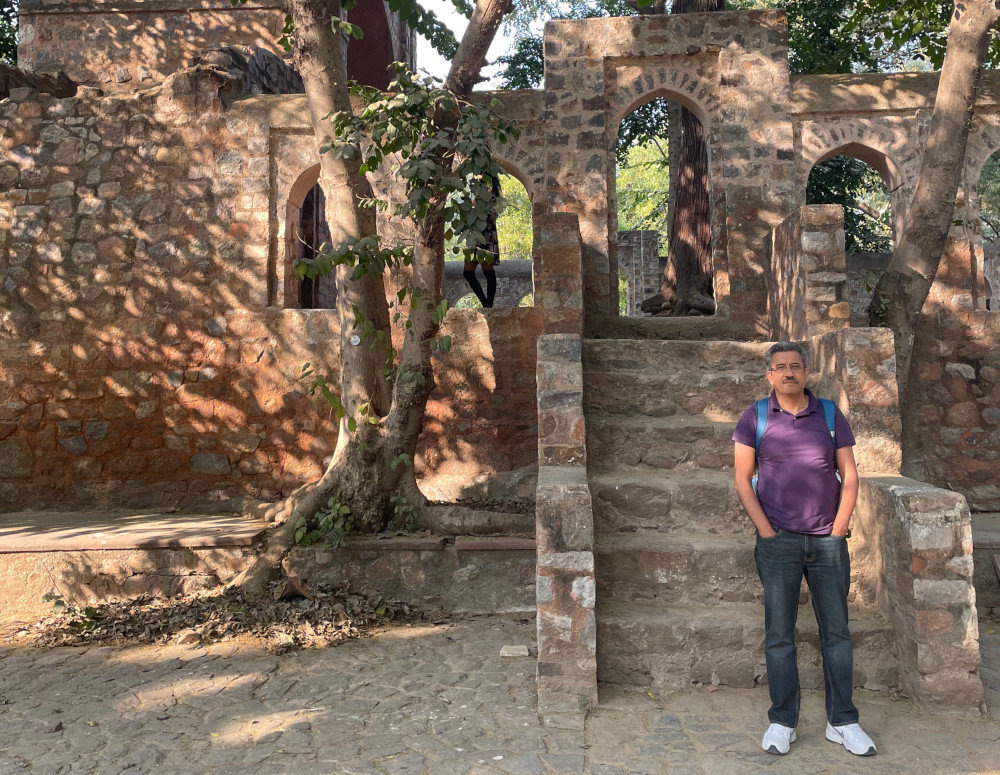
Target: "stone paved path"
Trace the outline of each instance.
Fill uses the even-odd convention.
[[[583,724],[579,718],[539,719],[534,710],[533,658],[501,659],[502,645],[526,644],[533,649],[534,620],[493,617],[461,621],[449,625],[406,628],[337,648],[275,657],[245,646],[109,648],[0,651],[0,775],[94,773],[101,775],[187,774],[310,775],[681,775],[699,773],[946,773],[956,775],[1000,772],[1000,722],[978,716],[924,714],[910,703],[867,692],[858,693],[863,719],[881,748],[877,758],[860,760],[824,740],[822,698],[815,693],[806,695],[797,743],[788,757],[772,757],[757,748],[768,701],[764,691],[698,689],[657,698],[634,692],[605,692],[601,707]]]

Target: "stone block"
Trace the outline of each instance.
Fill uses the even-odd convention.
[[[974,589],[969,581],[933,579],[922,579],[918,578],[913,580],[913,591],[914,599],[918,604],[929,605],[946,605],[950,604],[967,605],[974,605]]]
[[[0,478],[9,479],[31,479],[33,470],[33,460],[29,445],[24,441],[12,439],[0,440]]]
[[[229,475],[231,472],[231,467],[227,456],[222,454],[198,452],[191,456],[190,469],[194,472],[209,475]]]

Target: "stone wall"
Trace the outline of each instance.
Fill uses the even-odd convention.
[[[19,7],[20,31],[18,50],[19,67],[29,70],[64,69],[74,81],[112,92],[132,92],[162,83],[174,72],[192,65],[201,51],[222,46],[262,48],[284,58],[289,56],[279,45],[286,12],[279,2],[256,0],[235,6],[227,0],[200,0],[196,3],[168,0],[141,3],[134,0],[21,0]],[[349,14],[349,20],[361,24],[365,33],[364,43],[351,46],[348,56],[349,75],[363,83],[384,87],[389,83],[384,70],[393,60],[412,61],[412,35],[397,17],[389,17],[382,3],[365,3]]]
[[[204,66],[176,74],[163,87],[132,96],[104,96],[92,88],[71,99],[53,99],[18,90],[0,105],[0,228],[0,501],[5,509],[54,505],[182,504],[222,498],[273,497],[318,474],[335,441],[335,428],[297,378],[308,361],[336,380],[338,322],[333,311],[282,309],[282,251],[289,194],[315,164],[315,147],[302,129],[301,98],[236,99],[239,81],[215,66]],[[535,471],[535,339],[549,321],[558,326],[563,311],[495,310],[489,320],[477,312],[450,312],[444,330],[456,344],[441,366],[416,464],[434,498],[533,498]]]
[[[425,610],[437,608],[452,612],[482,614],[502,612],[533,612],[535,607],[535,541],[529,538],[457,536],[452,542],[442,537],[411,537],[389,538],[360,537],[349,540],[344,548],[334,551],[312,548],[295,550],[283,561],[288,574],[311,585],[327,584],[333,587],[350,586],[356,593],[381,596],[388,600],[400,600]]]
[[[662,269],[660,262],[660,233],[652,230],[618,231],[618,265],[627,282],[627,292],[626,313],[627,317],[642,317],[641,304],[643,300],[659,292]]]
[[[768,308],[773,339],[785,341],[799,340],[848,327],[850,310],[847,298],[847,278],[844,249],[843,212],[839,205],[810,205],[801,208],[773,231],[772,270],[768,280]]]
[[[977,709],[984,696],[978,671],[980,657],[973,577],[972,536],[968,506],[961,495],[901,477],[863,477],[854,520],[854,535],[851,539],[854,589],[864,600],[875,603],[892,625],[896,633],[900,657],[900,680],[903,691],[919,702]]]
[[[504,260],[495,265],[497,287],[494,308],[518,307],[525,297],[533,293],[532,261],[525,259],[518,260]],[[452,306],[460,299],[473,293],[463,275],[464,263],[459,261],[450,261],[445,264],[444,296]],[[477,272],[477,276],[485,292],[485,280],[481,272]]]

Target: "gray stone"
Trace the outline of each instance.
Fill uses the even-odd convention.
[[[206,323],[206,329],[211,336],[220,337],[226,333],[228,325],[226,319],[220,316],[220,317],[211,318]]]
[[[88,448],[85,439],[81,436],[71,436],[66,438],[60,439],[60,444],[71,453],[75,455],[82,455],[86,453]]]
[[[33,462],[30,448],[26,442],[13,439],[0,440],[0,478],[30,478],[32,474]]]
[[[231,467],[227,456],[222,454],[199,452],[191,456],[190,469],[197,473],[212,475],[229,475],[231,472]]]

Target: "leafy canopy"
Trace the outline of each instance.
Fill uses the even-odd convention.
[[[489,107],[462,101],[435,78],[414,75],[404,63],[392,63],[395,76],[387,92],[352,83],[351,92],[361,96],[366,104],[360,113],[336,112],[330,115],[333,138],[319,150],[344,159],[358,159],[361,174],[375,170],[385,162],[393,164],[393,171],[405,181],[405,200],[396,202],[373,198],[360,202],[417,222],[418,230],[440,218],[452,252],[466,260],[484,259],[487,254],[479,249],[493,204],[493,182],[502,173],[491,149],[516,140],[517,128],[490,111],[500,103],[494,99]],[[410,264],[414,256],[413,245],[383,245],[380,235],[369,235],[322,248],[316,257],[297,263],[296,272],[300,278],[322,276],[339,266],[353,267],[351,280],[382,275],[386,269]],[[371,346],[381,343],[388,351],[387,378],[395,373],[397,353],[386,335],[355,308],[354,326]],[[403,287],[393,301],[395,323],[405,316],[404,328],[411,329],[409,315],[420,302],[413,288]],[[323,378],[316,377],[313,386],[341,418],[347,412]],[[348,429],[352,431],[363,422],[378,423],[363,405],[357,417],[348,418]],[[448,301],[443,299],[431,312],[432,321],[438,325],[447,313]],[[450,348],[450,337],[442,336],[430,341],[431,350],[445,351]],[[404,381],[423,381],[420,371],[404,372],[401,368],[398,378]],[[303,377],[313,377],[311,369]]]
[[[17,56],[18,9],[16,0],[0,0],[0,61],[4,61],[16,66]]]

